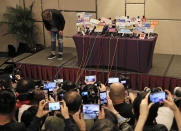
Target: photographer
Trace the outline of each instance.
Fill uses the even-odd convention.
[[[145,131],[149,130],[144,127],[146,127],[145,123],[151,118],[149,116],[154,114],[151,114],[151,108],[155,105],[152,103],[149,104],[148,102],[149,96],[149,92],[143,100],[142,100],[140,105],[139,112],[140,112],[138,121],[136,126],[135,131],[138,131],[147,130]],[[167,99],[165,100],[163,100],[165,106],[169,107],[174,113],[175,119],[176,117],[176,121],[178,128],[178,130],[181,131],[181,113],[178,108],[175,104],[172,98],[172,97],[171,93],[167,90],[166,91],[168,95],[167,94]],[[164,129],[164,126],[162,126],[162,128],[158,126],[154,128],[153,127],[152,125],[152,130],[162,130],[160,129],[164,130],[167,130],[166,128]]]
[[[169,108],[163,105],[163,103],[161,103],[157,113],[158,114],[156,118],[157,125],[158,124],[162,124],[166,126],[169,131],[171,127],[173,122],[174,115],[173,111]],[[160,87],[155,87],[157,88],[152,88],[151,91],[151,93],[156,93],[163,92],[162,88]]]
[[[21,79],[23,80],[18,81],[16,90],[17,98],[18,102],[16,106],[17,108],[18,118],[18,122],[22,122],[20,120],[23,113],[23,112],[32,106],[33,95],[32,93],[35,88],[34,83],[32,80],[25,80]]]
[[[80,115],[80,110],[82,102],[82,99],[80,95],[77,91],[69,91],[67,92],[66,92],[64,96],[64,100],[68,109],[69,114],[70,118],[70,122],[71,120],[74,124],[75,122],[81,130],[86,130],[85,127],[85,122],[83,121],[80,120],[82,119],[79,119],[79,117],[81,114]],[[64,115],[65,121],[66,123],[66,119]],[[81,123],[82,121],[84,123]],[[63,116],[63,113],[62,114]]]
[[[80,115],[80,111],[82,100],[80,94],[76,91],[74,91],[70,90],[64,94],[63,99],[64,100],[60,101],[60,110],[61,114],[60,116],[59,111],[55,111],[54,116],[49,116],[45,122],[45,126],[46,130],[54,130],[56,126],[51,122],[55,121],[60,124],[61,128],[60,126],[58,129],[55,129],[58,130],[58,131],[62,129],[63,126],[64,128],[64,130],[67,131],[74,130],[72,131],[86,130],[85,127],[85,123],[83,119],[79,117]],[[54,98],[51,98],[51,102],[56,102],[52,99]],[[61,121],[64,120],[64,122]],[[53,129],[50,128],[52,127]],[[62,118],[63,116],[63,120]]]
[[[16,103],[16,97],[14,93],[12,91],[8,90],[1,90],[0,93],[0,130],[3,131],[38,131],[40,127],[40,124],[41,118],[49,113],[49,111],[47,111],[43,110],[43,109],[45,105],[46,104],[44,100],[40,101],[37,113],[36,114],[36,115],[31,122],[31,123],[26,129],[24,125],[24,124],[16,122],[15,119],[14,115],[15,111]]]
[[[122,116],[126,118],[130,118],[131,119],[129,123],[129,124],[134,125],[134,116],[132,112],[132,104],[127,104],[125,101],[126,92],[124,86],[119,82],[115,83],[114,83],[110,85],[110,90],[109,95],[111,100],[112,100],[114,107],[119,113]],[[132,100],[133,102],[133,99]]]
[[[178,128],[179,131],[181,131],[181,113],[179,109],[174,102],[172,98],[172,97],[171,93],[167,90],[166,91],[168,95],[166,100],[164,100],[164,105],[170,108],[174,113],[174,114]]]
[[[146,93],[140,93],[135,99],[133,103],[133,109],[134,115],[136,120],[135,125],[138,123],[139,125],[142,124],[144,125],[142,125],[143,127],[143,131],[154,130],[160,130],[165,131],[163,130],[167,131],[168,130],[165,126],[161,124],[157,124],[155,118],[157,117],[157,113],[158,109],[160,106],[160,104],[158,103],[150,104],[149,108],[144,106],[145,104],[148,105],[149,94],[146,95]],[[142,107],[145,107],[145,109],[142,109]],[[135,129],[136,131],[137,129],[137,125]]]
[[[181,111],[181,87],[176,87],[174,90],[174,102],[180,111]],[[173,131],[178,130],[178,125],[177,127],[176,119],[174,118],[172,126],[172,128],[171,128]]]
[[[127,131],[132,129],[130,125],[127,123],[129,120],[121,116],[118,111],[117,112],[113,105],[112,101],[109,96],[109,92],[107,90],[105,85],[103,84],[99,84],[98,89],[98,93],[95,95],[99,96],[98,99],[98,103],[102,105],[100,105],[101,108],[101,112],[100,110],[98,119],[106,119],[110,120],[114,124],[117,129],[119,128],[119,129]],[[101,128],[101,127],[96,127],[99,125],[93,126],[96,128]],[[91,86],[95,87],[92,84],[90,85],[90,84],[86,86]],[[102,127],[102,131],[104,128]],[[90,97],[90,96],[91,95],[87,96]],[[101,124],[106,124],[104,123],[103,123]],[[99,98],[100,96],[100,100]],[[90,104],[89,102],[88,104]],[[104,97],[101,97],[102,96]],[[96,121],[97,123],[97,120]]]

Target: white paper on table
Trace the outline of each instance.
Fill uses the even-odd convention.
[[[94,24],[99,24],[100,21],[96,19],[90,19],[90,22]]]

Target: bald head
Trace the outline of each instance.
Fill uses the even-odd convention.
[[[69,112],[74,113],[78,111],[81,105],[82,99],[80,95],[77,91],[69,91],[64,94],[64,99],[69,110]]]
[[[124,85],[119,82],[115,83],[114,83],[110,85],[110,97],[112,100],[114,104],[115,102],[116,101],[124,101],[125,95],[125,90]]]

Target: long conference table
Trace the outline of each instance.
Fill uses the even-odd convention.
[[[77,34],[73,36],[73,39],[75,43],[77,51],[78,59],[78,64],[82,66],[99,66],[118,67],[124,69],[145,73],[149,72],[152,66],[152,62],[154,49],[158,35],[156,33],[153,38],[148,39],[144,39],[142,40],[138,38],[133,38],[113,37],[86,35],[85,36],[78,34]]]

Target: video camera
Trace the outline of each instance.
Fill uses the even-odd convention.
[[[99,88],[101,84],[101,82],[97,82],[93,84],[84,85],[86,86],[81,90],[80,91],[80,95],[81,95],[83,100],[83,104],[93,104],[98,103],[99,96],[98,92],[99,94]]]
[[[12,73],[13,74],[9,74],[9,77],[13,83],[14,82],[19,81],[21,78],[22,73],[20,69],[16,68],[15,68]],[[19,74],[19,78],[18,76]]]

